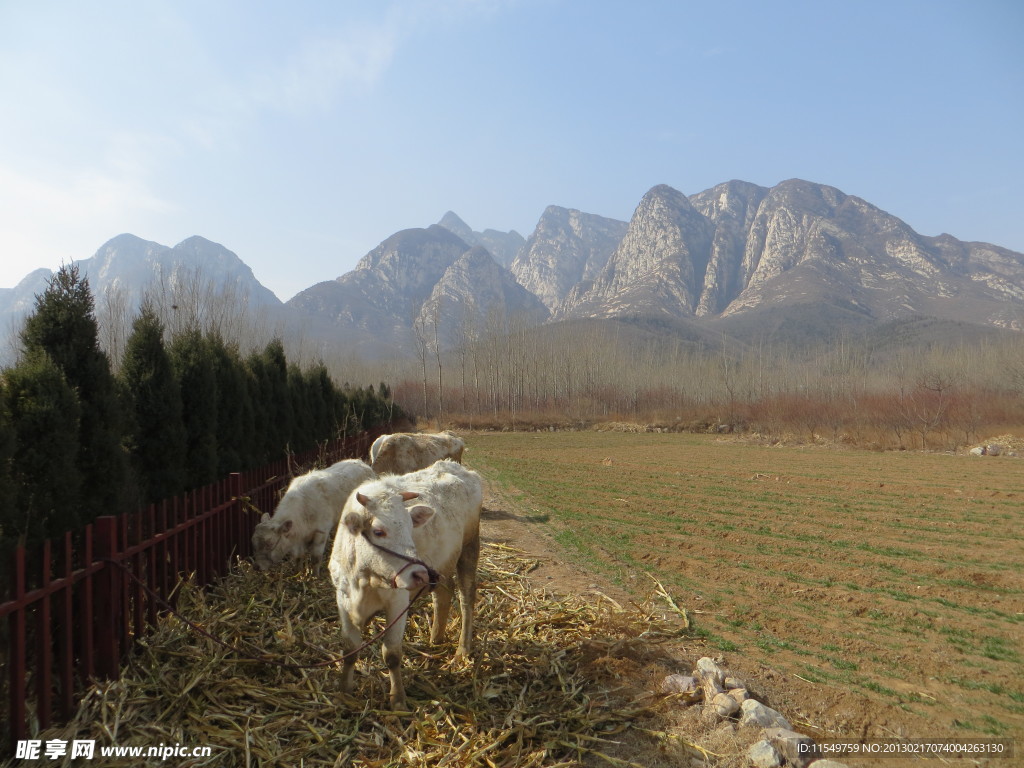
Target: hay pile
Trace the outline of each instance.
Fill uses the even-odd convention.
[[[455,628],[449,625],[450,642],[439,648],[429,646],[429,600],[421,600],[411,615],[405,638],[404,674],[413,713],[387,712],[387,679],[378,642],[361,654],[354,696],[341,693],[337,666],[298,670],[250,660],[197,634],[172,615],[147,639],[119,680],[90,689],[74,722],[38,737],[42,739],[95,739],[100,746],[211,746],[213,757],[176,759],[174,764],[198,766],[517,766],[636,765],[616,742],[623,738],[652,740],[658,708],[665,706],[663,697],[644,694],[614,678],[614,660],[680,634],[682,622],[659,615],[654,606],[624,610],[593,598],[556,598],[531,586],[525,575],[536,565],[513,549],[485,544],[482,551],[473,662],[453,662]],[[206,592],[185,587],[179,602],[180,612],[215,636],[239,648],[248,646],[292,664],[314,664],[340,655],[335,601],[324,566],[263,573],[242,562],[233,574]]]

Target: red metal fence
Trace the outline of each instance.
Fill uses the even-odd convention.
[[[6,699],[9,730],[0,741],[14,743],[73,717],[77,695],[94,679],[117,678],[124,654],[154,626],[161,611],[156,599],[126,572],[126,568],[162,599],[174,604],[178,582],[191,576],[202,587],[226,573],[234,559],[250,556],[252,534],[261,512],[272,512],[296,465],[303,472],[320,459],[329,463],[347,458],[364,457],[380,430],[334,441],[324,449],[247,472],[233,474],[219,482],[149,507],[139,513],[99,518],[81,531],[41,543],[38,558],[27,558],[25,548],[17,547],[12,558],[10,593],[0,605],[0,652],[6,667]]]

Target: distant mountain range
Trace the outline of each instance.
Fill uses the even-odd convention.
[[[166,282],[199,269],[205,279],[248,297],[249,304],[273,310],[315,336],[371,357],[415,351],[417,335],[451,346],[500,318],[515,317],[527,325],[628,318],[668,329],[734,334],[748,338],[767,333],[821,338],[844,328],[862,329],[914,316],[1024,331],[1024,255],[995,245],[919,235],[904,222],[860,199],[824,185],[793,179],[768,188],[733,180],[690,197],[666,185],[654,186],[639,203],[629,223],[555,206],[547,207],[528,239],[515,232],[475,231],[450,211],[435,225],[394,233],[364,257],[350,273],[309,287],[283,305],[256,280],[248,266],[224,247],[195,236],[171,248],[127,235],[117,236],[80,264],[98,296],[112,285],[137,298],[156,278]],[[33,296],[44,288],[48,270],[29,274],[15,289],[0,290],[0,321],[9,324],[32,308]]]

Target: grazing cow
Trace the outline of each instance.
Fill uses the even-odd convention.
[[[376,441],[370,449],[371,467],[379,474],[405,474],[429,467],[438,460],[449,459],[461,463],[465,444],[462,439],[449,432],[432,434],[408,433],[397,433],[383,436]]]
[[[254,532],[252,540],[255,563],[260,570],[266,570],[289,557],[298,558],[307,555],[317,560],[322,558],[330,534],[350,493],[360,484],[375,477],[373,470],[362,460],[344,460],[322,470],[316,470],[294,478],[278,504],[273,516],[264,513]]]
[[[406,475],[389,475],[360,486],[349,498],[342,513],[328,567],[336,591],[345,657],[342,674],[344,691],[352,690],[356,650],[361,644],[362,630],[374,614],[384,610],[389,626],[383,636],[383,659],[390,676],[390,703],[393,709],[406,708],[405,692],[401,674],[402,642],[409,605],[421,591],[435,585],[430,641],[436,645],[442,641],[452,599],[453,576],[460,594],[461,632],[456,655],[464,658],[470,652],[479,550],[479,524],[482,502],[482,485],[479,475],[455,462],[443,460],[426,469]]]

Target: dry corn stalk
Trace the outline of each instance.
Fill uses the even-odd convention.
[[[411,612],[405,644],[408,690],[414,713],[387,712],[387,681],[377,644],[364,652],[355,696],[342,693],[337,668],[292,669],[251,660],[252,648],[291,664],[312,664],[340,655],[334,596],[325,572],[313,566],[259,573],[244,561],[207,593],[185,586],[179,600],[180,613],[240,651],[235,652],[197,634],[174,616],[165,618],[132,659],[120,680],[95,686],[86,695],[73,723],[38,736],[42,739],[95,739],[98,746],[211,746],[212,757],[180,760],[182,766],[316,765],[321,766],[574,766],[594,764],[594,759],[625,766],[630,761],[613,755],[615,740],[639,718],[655,714],[659,698],[631,701],[596,674],[589,660],[656,639],[677,636],[680,629],[641,606],[626,610],[576,597],[557,597],[534,588],[525,576],[537,563],[505,545],[486,545],[482,553],[473,662],[454,661],[452,647],[430,647],[426,601]]]

